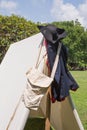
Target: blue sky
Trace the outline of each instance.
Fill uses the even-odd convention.
[[[73,20],[78,19],[83,26],[87,26],[87,12],[86,14],[87,6],[87,0],[0,0],[0,14],[5,15],[9,15],[14,14],[22,16],[29,20],[33,21],[34,22],[45,22],[62,21]]]

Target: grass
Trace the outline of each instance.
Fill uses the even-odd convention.
[[[87,71],[73,71],[71,72],[73,76],[76,80],[79,85],[79,89],[75,92],[71,92],[71,95],[74,103],[78,112],[79,116],[81,120],[85,130],[87,130]]]
[[[75,105],[78,112],[79,116],[81,120],[85,130],[87,130],[87,71],[71,71],[71,72],[73,76],[76,80],[79,85],[79,88],[76,92],[70,91],[72,98],[73,101]],[[27,123],[24,130],[44,130],[44,128],[45,120],[42,118],[30,118]],[[51,130],[53,130],[52,127]]]

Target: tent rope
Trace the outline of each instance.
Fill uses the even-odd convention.
[[[21,96],[17,104],[11,117],[7,126],[6,130],[9,130],[9,128],[13,120],[18,108],[22,99],[22,96]]]

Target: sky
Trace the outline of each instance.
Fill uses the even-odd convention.
[[[27,19],[28,20],[30,20],[34,22],[42,22],[42,23],[46,22],[50,23],[48,22],[59,21],[69,21],[78,19],[79,22],[85,27],[87,27],[87,12],[86,14],[87,6],[87,0],[0,0],[0,14],[3,15],[9,15],[13,14],[21,16]]]

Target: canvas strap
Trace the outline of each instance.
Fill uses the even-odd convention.
[[[44,40],[44,36],[41,41],[39,51],[37,59],[35,66],[35,68],[38,68],[39,61],[42,48]]]
[[[61,49],[62,44],[59,42],[59,46],[58,47],[56,56],[54,64],[52,70],[51,74],[51,78],[55,79],[54,78],[55,74],[59,61],[59,57]]]

